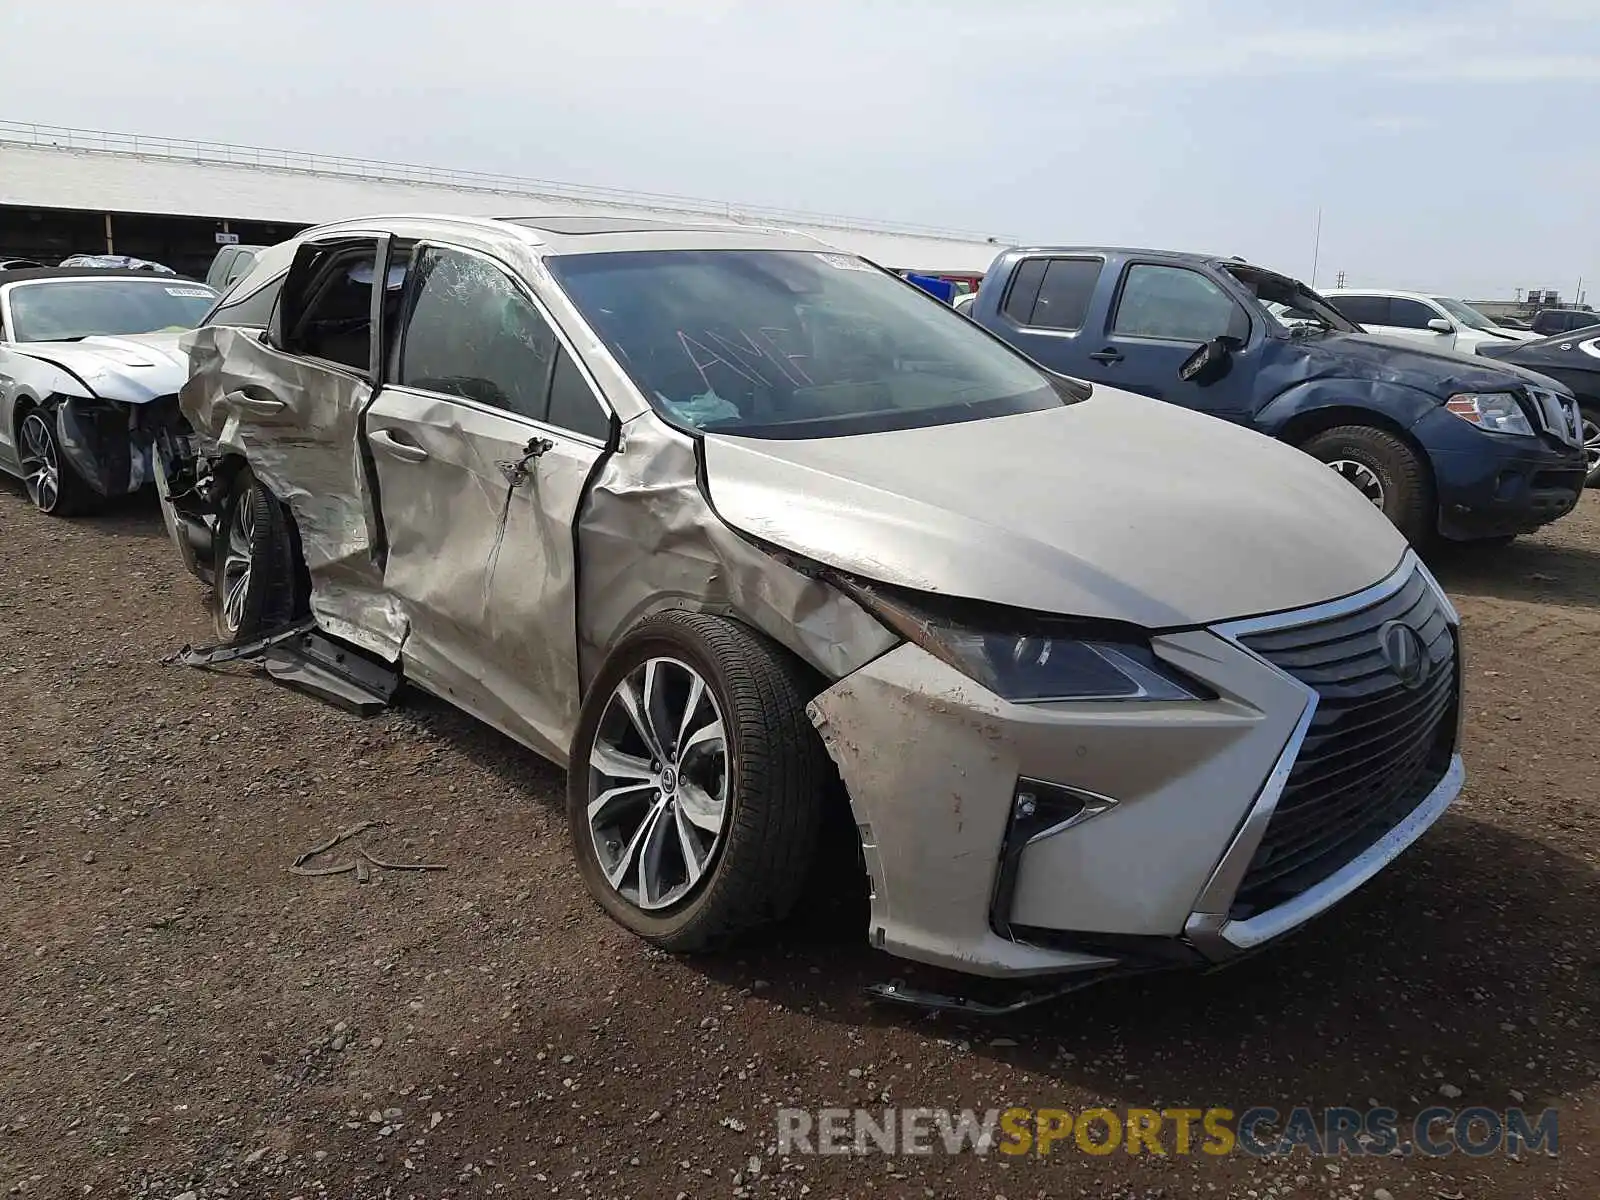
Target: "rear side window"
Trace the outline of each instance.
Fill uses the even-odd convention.
[[[417,290],[407,319],[397,380],[400,384],[468,399],[524,417],[541,420],[545,418],[545,401],[558,347],[553,329],[507,274],[483,258],[450,250],[425,248],[418,266]],[[587,400],[600,413],[591,393]]]
[[[1334,297],[1327,297],[1328,301],[1337,311],[1351,321],[1359,325],[1389,325],[1389,301],[1387,297],[1358,295],[1345,295]]]
[[[1400,298],[1390,298],[1389,303],[1389,316],[1386,324],[1395,327],[1413,329],[1427,329],[1429,321],[1438,318],[1439,314],[1427,305],[1415,300]]]
[[[377,248],[374,242],[354,247],[331,248],[313,268],[306,290],[306,302],[295,320],[295,327],[285,346],[291,352],[320,358],[364,372],[369,372],[372,334],[371,310]]]
[[[1081,328],[1102,268],[1100,260],[1080,259],[1050,259],[1037,297],[1030,324],[1036,327],[1073,331]]]
[[[1048,260],[1035,258],[1023,261],[1014,272],[1012,282],[1002,310],[1013,320],[1024,325],[1031,323],[1034,309],[1048,264]]]
[[[1114,319],[1113,334],[1125,336],[1189,342],[1204,342],[1220,336],[1248,333],[1248,323],[1242,310],[1218,284],[1193,270],[1150,264],[1134,264],[1125,276]]]
[[[207,325],[218,325],[251,328],[267,328],[286,276],[279,275],[247,294],[229,297],[212,311],[203,323]]]

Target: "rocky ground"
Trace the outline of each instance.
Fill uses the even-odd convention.
[[[867,1003],[861,989],[902,969],[862,946],[851,906],[819,907],[769,948],[715,961],[680,961],[651,951],[607,921],[580,890],[565,847],[561,774],[498,735],[425,698],[364,722],[240,669],[211,673],[161,663],[184,642],[209,640],[202,588],[183,574],[147,502],[74,523],[40,518],[13,487],[0,493],[0,1194],[181,1197],[710,1196],[1102,1197],[1589,1198],[1600,1194],[1600,947],[1600,737],[1600,496],[1550,531],[1495,553],[1451,557],[1438,570],[1463,612],[1469,640],[1466,792],[1456,808],[1395,868],[1302,936],[1223,973],[1158,975],[1103,987],[1002,1022],[963,1021]],[[1319,1159],[1056,1153],[1051,1156],[774,1157],[777,1107],[901,1106],[1393,1106],[1407,1119],[1432,1103],[1561,1109],[1560,1154]],[[382,860],[442,862],[448,870],[304,878],[285,872],[295,856],[362,819],[385,822],[350,842]]]

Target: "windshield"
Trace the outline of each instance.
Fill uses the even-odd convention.
[[[1228,271],[1251,292],[1260,308],[1281,326],[1292,331],[1308,329],[1343,332],[1362,332],[1361,328],[1343,316],[1326,300],[1299,281],[1255,268],[1229,266]]]
[[[1453,319],[1471,329],[1493,333],[1497,328],[1491,320],[1470,306],[1459,300],[1438,296],[1431,298],[1446,311]]]
[[[557,256],[546,260],[551,272],[659,414],[679,428],[770,438],[809,438],[943,424],[1054,407],[1066,402],[1047,376],[936,299],[851,255],[802,251],[683,250]]]
[[[160,279],[111,278],[42,280],[12,285],[8,294],[10,339],[18,342],[72,340],[92,335],[117,335],[193,329],[215,301],[217,293],[204,285]]]

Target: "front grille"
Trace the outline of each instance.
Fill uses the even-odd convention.
[[[1579,446],[1583,444],[1581,412],[1576,401],[1549,390],[1530,386],[1526,390],[1533,403],[1540,427],[1560,441],[1571,446]]]
[[[1318,704],[1284,790],[1236,896],[1231,916],[1241,919],[1279,904],[1319,883],[1365,851],[1416,808],[1446,773],[1454,747],[1459,675],[1455,635],[1439,599],[1420,570],[1396,592],[1360,610],[1313,624],[1243,636],[1242,643],[1317,692]],[[1383,630],[1392,621],[1403,622],[1420,636],[1427,668],[1416,686],[1405,687],[1383,651]]]

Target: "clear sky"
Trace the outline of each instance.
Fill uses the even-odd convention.
[[[1480,298],[1508,297],[1517,285],[1600,291],[1600,0],[1349,0],[1317,5],[1249,0],[462,0],[421,4],[405,0],[13,0],[0,4],[0,118],[347,154],[967,228],[1039,242],[1145,245],[1235,253],[1309,279],[1317,208],[1323,219],[1316,282],[1420,287]]]

